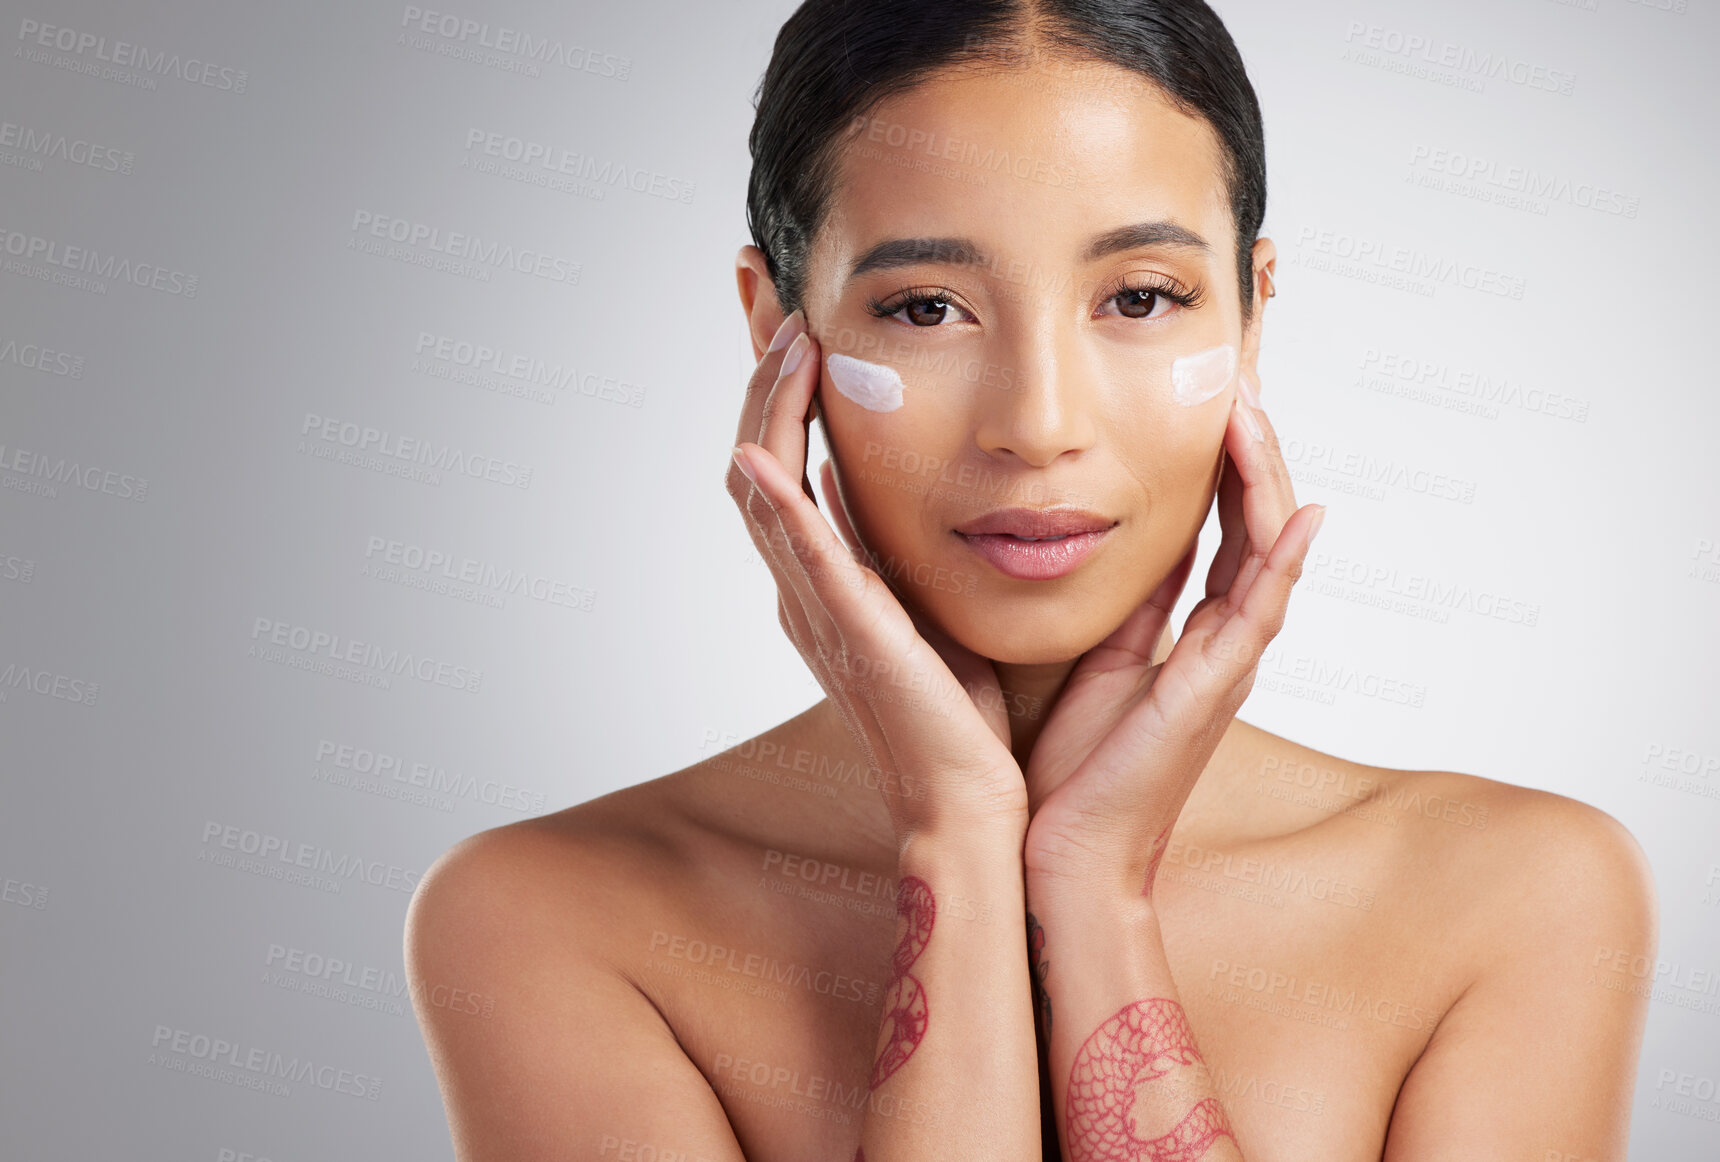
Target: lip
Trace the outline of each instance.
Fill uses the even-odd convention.
[[[1119,522],[1079,509],[1052,509],[1038,510],[1018,507],[993,511],[952,530],[974,551],[1007,576],[1023,580],[1050,580],[1066,576],[1078,567]]]

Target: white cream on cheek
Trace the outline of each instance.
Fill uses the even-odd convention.
[[[903,382],[895,369],[885,365],[872,363],[840,353],[828,355],[826,363],[833,383],[842,395],[865,409],[878,412],[886,412],[898,409],[903,405]]]
[[[1230,385],[1235,377],[1238,365],[1238,352],[1235,346],[1227,344],[1178,358],[1173,362],[1171,375],[1173,395],[1177,402],[1186,406],[1194,406],[1214,397]]]

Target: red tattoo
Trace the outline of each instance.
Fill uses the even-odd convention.
[[[1073,1063],[1066,1098],[1066,1139],[1073,1162],[1196,1162],[1219,1137],[1234,1137],[1222,1106],[1214,1097],[1199,1101],[1169,1133],[1149,1139],[1137,1135],[1133,1112],[1139,1088],[1168,1074],[1173,1066],[1202,1063],[1182,1006],[1168,999],[1156,998],[1132,1003],[1104,1023],[1084,1042]]]
[[[1141,895],[1150,897],[1155,882],[1158,869],[1168,844],[1168,838],[1175,822],[1166,826],[1153,841],[1149,854],[1149,861],[1146,872],[1144,885]]]
[[[1049,965],[1043,954],[1046,941],[1044,930],[1032,913],[1026,913],[1030,962],[1030,982],[1035,999],[1042,1016],[1045,1029],[1049,1032],[1052,1018],[1051,1001],[1044,985]]]
[[[914,876],[903,876],[898,885],[897,898],[899,940],[892,959],[892,976],[885,991],[883,1016],[879,1036],[879,1047],[868,1087],[875,1090],[908,1060],[924,1036],[928,1022],[928,1007],[923,985],[907,971],[927,946],[934,922],[936,907],[931,890],[924,880]]]

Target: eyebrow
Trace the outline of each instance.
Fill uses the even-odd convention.
[[[924,263],[991,266],[992,261],[973,240],[959,237],[888,239],[869,248],[854,262],[847,277],[848,282],[868,272]],[[1119,227],[1093,237],[1080,258],[1089,263],[1120,251],[1151,246],[1183,248],[1208,253],[1212,248],[1201,235],[1170,220],[1156,220]]]

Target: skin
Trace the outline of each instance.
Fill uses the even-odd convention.
[[[1296,504],[1269,417],[1228,390],[1193,408],[1169,399],[1173,358],[1231,341],[1254,376],[1274,246],[1256,243],[1254,318],[1244,327],[1215,138],[1130,72],[1094,65],[1027,85],[1020,74],[944,74],[883,105],[878,117],[952,139],[1028,152],[1076,181],[1067,187],[991,173],[983,183],[899,164],[906,151],[848,155],[830,219],[815,241],[804,315],[785,323],[760,252],[743,248],[736,277],[760,366],[748,390],[729,487],[779,584],[781,622],[831,697],[733,750],[634,788],[463,840],[424,876],[405,933],[414,995],[461,1159],[801,1159],[1038,1158],[1044,1140],[1076,1162],[1098,1159],[1622,1159],[1646,1003],[1610,965],[1610,950],[1655,955],[1655,904],[1646,859],[1615,819],[1572,799],[1455,772],[1381,769],[1323,754],[1235,720],[1261,650],[1281,626],[1315,513]],[[1056,582],[1014,581],[977,560],[950,528],[1002,504],[1042,507],[1070,498],[1118,523],[1078,571]],[[854,259],[882,239],[961,235],[998,258],[989,269],[929,261],[843,280]],[[900,411],[868,413],[831,389],[821,360],[838,349],[899,368],[907,386]],[[1177,636],[1167,621],[1216,490],[1225,535],[1202,601]],[[1199,233],[1210,249],[1139,247],[1084,261],[1094,233],[1159,218]],[[1123,275],[1206,287],[1196,308],[1133,300],[1145,318],[1126,317],[1105,291]],[[871,469],[884,446],[949,465],[954,487],[919,492]],[[940,287],[957,311],[908,311],[931,328],[865,311],[905,287]],[[817,416],[831,448],[822,512],[804,492],[806,425]],[[952,367],[1009,369],[1009,387],[976,383]],[[972,485],[983,468],[1021,493]],[[880,684],[921,698],[878,701]],[[806,320],[812,334],[771,350]],[[451,988],[490,1003],[456,1007]]]

